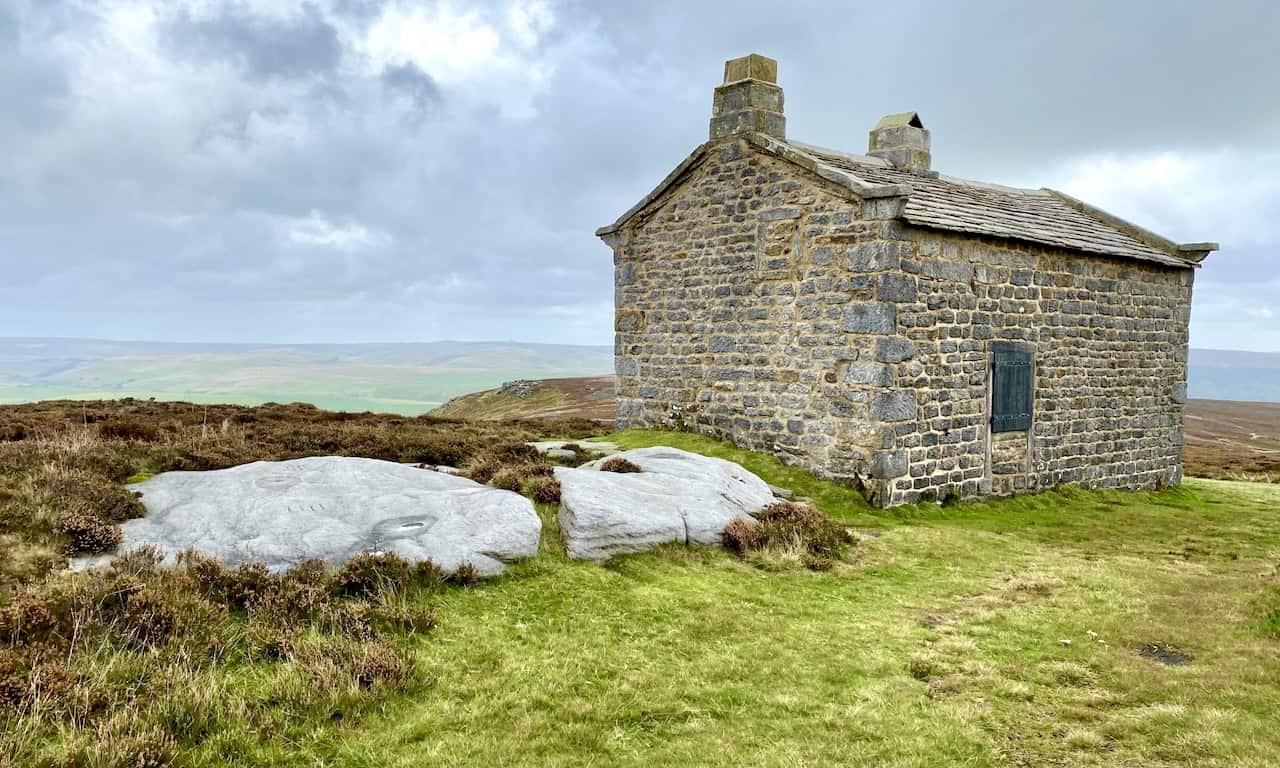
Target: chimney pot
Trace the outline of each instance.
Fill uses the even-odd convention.
[[[750,55],[727,61],[724,70],[724,83],[715,89],[713,104],[713,116],[710,122],[710,138],[714,140],[750,133],[762,133],[779,138],[785,138],[785,118],[783,112],[783,91],[777,84],[777,61],[758,54]]]
[[[885,160],[898,169],[924,175],[936,175],[931,170],[930,135],[915,111],[888,115],[882,118],[870,132],[868,154]]]

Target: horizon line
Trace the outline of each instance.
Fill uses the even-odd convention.
[[[80,336],[10,336],[0,335],[0,341],[39,342],[91,342],[125,344],[185,345],[224,346],[285,347],[316,346],[375,346],[445,344],[469,344],[473,345],[490,344],[503,344],[533,346],[583,347],[590,348],[598,347],[610,348],[613,344],[580,344],[564,342],[552,342],[490,339],[479,340],[440,339],[428,341],[334,341],[282,342],[238,341],[180,341],[145,339],[126,339]]]

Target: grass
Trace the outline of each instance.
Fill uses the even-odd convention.
[[[765,457],[693,435],[625,431],[611,438],[627,447],[665,444],[739,461],[774,485],[790,489],[858,533],[857,546],[828,570],[764,570],[723,549],[672,546],[599,565],[566,560],[556,534],[554,505],[539,505],[545,530],[540,554],[490,583],[409,594],[404,601],[430,607],[439,624],[427,634],[390,633],[382,641],[412,662],[412,675],[374,694],[333,686],[307,687],[325,661],[241,661],[203,668],[189,689],[170,688],[164,727],[203,722],[205,737],[184,740],[175,764],[312,766],[527,765],[1260,766],[1273,764],[1280,742],[1274,723],[1280,676],[1280,487],[1199,479],[1161,494],[1071,490],[974,504],[871,510],[856,493]],[[60,755],[59,746],[83,738],[66,730],[11,737],[30,754]],[[1190,662],[1168,667],[1138,653],[1153,645],[1180,651]],[[236,703],[219,710],[210,700]]]
[[[1275,615],[1280,549],[1279,495],[1273,488],[1193,479],[1185,488],[1158,494],[1072,491],[948,508],[925,506],[876,515],[853,494],[765,458],[695,436],[632,432],[614,438],[630,448],[664,443],[743,461],[768,481],[818,499],[833,517],[880,530],[861,542],[856,560],[824,573],[759,571],[723,551],[674,548],[620,560],[605,568],[561,560],[553,547],[497,583],[450,595],[438,606],[442,626],[416,650],[433,684],[419,697],[395,704],[360,732],[318,738],[343,765],[488,764],[626,765],[1269,765],[1280,744],[1271,722],[1280,681],[1280,647],[1267,622]],[[1194,658],[1186,666],[1166,667],[1137,654],[1146,643],[1176,646]]]

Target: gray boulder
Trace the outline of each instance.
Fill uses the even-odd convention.
[[[530,501],[515,493],[494,489],[454,475],[391,462],[363,458],[317,457],[280,462],[257,462],[223,470],[199,472],[170,471],[129,487],[141,493],[147,516],[122,524],[122,551],[149,544],[157,547],[170,558],[188,547],[212,555],[232,564],[259,560],[278,570],[306,558],[319,558],[335,565],[363,551],[394,552],[411,561],[429,560],[449,571],[470,562],[482,576],[500,573],[508,561],[537,554],[542,524]],[[107,558],[82,558],[74,566],[93,566]]]
[[[604,561],[613,555],[643,551],[665,542],[719,544],[725,526],[734,519],[748,517],[774,501],[774,494],[764,481],[735,463],[667,447],[651,447],[616,454],[641,467],[640,473],[619,473],[600,471],[599,467],[607,458],[594,461],[577,468],[556,468],[556,476],[561,484],[560,531],[570,558]]]

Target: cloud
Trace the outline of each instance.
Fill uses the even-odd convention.
[[[508,118],[529,119],[535,115],[533,100],[543,90],[554,69],[554,58],[539,50],[540,43],[555,23],[554,15],[545,3],[516,0],[507,5],[504,13],[471,4],[400,2],[389,2],[361,35],[352,39],[353,46],[376,68],[393,72],[404,72],[407,68],[428,74],[435,85],[454,90],[461,99],[479,94],[479,100],[493,104]]]
[[[189,8],[182,8],[169,20],[161,34],[175,56],[191,55],[234,60],[254,78],[296,77],[330,73],[338,66],[342,53],[336,29],[328,23],[315,5],[305,2],[293,13],[281,18],[257,16],[248,4],[235,3],[218,8],[208,16],[198,16]]]
[[[791,136],[859,152],[875,119],[888,112],[919,108],[933,133],[935,167],[946,173],[999,182],[1057,186],[1178,239],[1223,241],[1198,276],[1193,340],[1247,338],[1280,347],[1270,319],[1246,311],[1272,307],[1280,280],[1277,244],[1280,110],[1267,78],[1240,75],[1280,70],[1280,51],[1270,39],[1280,5],[1227,1],[1214,8],[1085,2],[1054,6],[997,2],[866,4],[836,14],[821,0],[611,3],[545,0],[0,0],[0,147],[0,326],[5,333],[199,340],[332,341],[494,338],[607,343],[612,335],[612,261],[592,232],[631,206],[706,137],[711,97],[725,59],[754,50],[779,58]],[[1195,39],[1194,49],[1167,45],[1169,39]],[[911,28],[911,36],[866,33]]]
[[[358,222],[333,223],[316,211],[312,211],[309,217],[285,221],[282,228],[286,242],[293,245],[334,248],[343,251],[355,251],[378,245],[385,245],[392,239],[384,233],[372,232]]]
[[[426,111],[440,101],[441,95],[438,87],[432,78],[412,63],[388,65],[381,74],[381,80],[386,87],[407,97],[416,111]]]
[[[1195,303],[1192,311],[1191,342],[1193,346],[1221,349],[1246,349],[1262,351],[1280,351],[1280,322],[1272,305],[1280,290],[1280,278],[1258,279],[1255,283],[1237,283],[1198,279],[1195,288]]]

